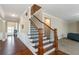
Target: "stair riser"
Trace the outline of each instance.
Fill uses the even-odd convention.
[[[38,42],[38,38],[34,39],[30,39],[31,42],[36,41]],[[46,40],[47,38],[48,37],[43,37],[43,40]]]
[[[44,49],[48,48],[50,46],[53,46],[53,43],[52,43],[48,45],[46,45],[45,44]],[[35,49],[37,53],[38,49],[39,48]],[[52,48],[53,48],[54,47],[52,47]]]
[[[40,37],[38,36],[33,36],[31,37],[30,35],[29,39],[32,39]],[[45,36],[44,36],[42,37],[47,37]]]
[[[38,41],[37,43],[32,43],[32,46],[38,45]],[[46,43],[50,41],[48,40],[44,41],[43,42],[44,45]]]

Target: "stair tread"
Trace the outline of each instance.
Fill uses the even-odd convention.
[[[53,47],[53,44],[52,45],[46,48],[45,48],[44,53],[48,52],[53,49],[54,47]],[[36,51],[37,54],[38,52]],[[52,43],[52,42],[51,42]]]
[[[39,37],[37,36],[33,36],[29,37],[29,39],[34,39]],[[42,37],[47,37],[45,36],[44,36]]]
[[[37,43],[39,41],[37,40],[33,41],[30,42],[34,43]],[[49,39],[43,39],[43,41],[47,40]]]
[[[34,32],[29,32],[28,35],[38,35],[38,31],[32,31]],[[44,35],[45,35],[44,31],[43,34]]]
[[[44,52],[46,52],[52,49],[53,49],[53,43],[52,45],[46,48]]]
[[[43,46],[48,45],[48,44],[51,44],[50,42],[43,43]],[[38,47],[38,45],[33,46],[34,48],[37,48]],[[53,43],[52,44],[53,44]]]
[[[30,35],[38,35],[38,33],[30,33],[32,34],[27,34]]]

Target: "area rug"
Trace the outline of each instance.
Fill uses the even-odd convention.
[[[79,42],[68,39],[60,39],[58,43],[59,43],[59,50],[60,50],[70,55],[79,55]]]

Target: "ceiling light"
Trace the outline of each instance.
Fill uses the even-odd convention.
[[[10,15],[13,17],[17,17],[17,15],[15,14]]]
[[[17,15],[13,14],[11,15],[14,17]]]

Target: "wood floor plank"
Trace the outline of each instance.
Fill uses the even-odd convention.
[[[14,38],[9,36],[7,40],[4,42],[2,42],[2,46],[0,46],[0,55],[33,55],[31,51],[17,38]]]

